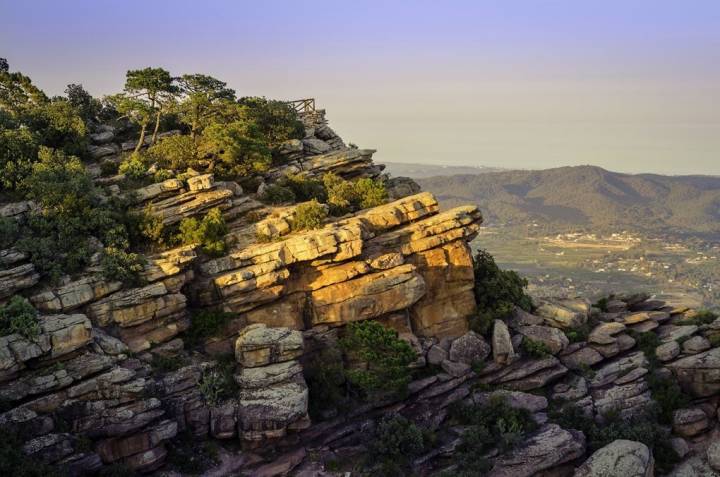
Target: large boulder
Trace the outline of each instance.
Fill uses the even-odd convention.
[[[540,316],[549,324],[556,327],[568,329],[576,328],[586,323],[588,318],[587,313],[583,308],[578,307],[573,301],[566,301],[551,302],[549,301],[541,302],[535,312]]]
[[[511,362],[515,359],[515,353],[509,330],[506,324],[501,320],[495,320],[492,337],[492,348],[494,361],[499,364],[507,364]]]
[[[565,334],[559,329],[554,327],[530,325],[531,326],[520,326],[517,331],[524,336],[534,341],[542,343],[546,345],[552,354],[556,354],[564,350],[569,344],[569,340]]]
[[[619,439],[594,452],[575,472],[574,477],[652,477],[654,473],[654,462],[652,453],[646,445],[640,442]]]
[[[453,341],[450,348],[449,357],[451,361],[464,363],[470,365],[477,362],[482,362],[487,358],[491,351],[491,347],[486,342],[483,337],[473,331],[469,332]]]
[[[683,358],[667,364],[667,367],[672,370],[683,389],[698,397],[708,397],[717,394],[720,390],[720,346],[707,351]]]
[[[547,424],[510,452],[498,457],[488,476],[493,477],[528,477],[573,461],[584,454],[586,446],[584,433],[577,431],[564,429],[554,424]]]

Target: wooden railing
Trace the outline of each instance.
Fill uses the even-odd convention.
[[[289,101],[285,102],[290,106],[299,114],[316,114],[315,99],[313,98],[309,98],[308,99],[304,99]]]

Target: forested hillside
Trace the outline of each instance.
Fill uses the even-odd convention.
[[[643,230],[685,232],[704,234],[720,234],[720,178],[709,176],[667,176],[648,174],[631,175],[612,172],[593,166],[577,166],[535,171],[511,171],[429,178],[418,180],[423,189],[434,193],[446,207],[469,202],[477,203],[484,212],[488,223],[517,223],[533,221],[558,225],[591,226],[596,229],[610,227],[635,228]]]

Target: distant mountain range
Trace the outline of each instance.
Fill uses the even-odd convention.
[[[430,177],[416,177],[423,189],[434,193],[446,207],[472,202],[480,206],[487,223],[516,224],[534,222],[556,226],[579,226],[591,228],[619,228],[710,236],[707,238],[720,238],[720,176],[666,176],[651,174],[634,175],[612,172],[593,166],[577,166],[540,170],[516,170]]]
[[[437,176],[442,176],[468,174],[476,174],[501,171],[506,169],[492,167],[478,166],[448,166],[430,165],[414,163],[404,163],[382,162],[386,167],[385,171],[396,177],[403,176],[411,177],[416,179]]]

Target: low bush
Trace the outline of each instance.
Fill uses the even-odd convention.
[[[490,330],[495,319],[505,319],[509,317],[516,306],[527,311],[532,310],[532,302],[530,298],[525,292],[527,285],[527,280],[520,277],[516,272],[509,270],[501,270],[492,257],[486,250],[479,250],[475,257],[474,268],[475,284],[474,288],[476,300],[478,307],[477,315],[471,321],[471,328],[477,332],[486,335]]]
[[[593,417],[586,416],[582,409],[571,403],[566,405],[552,409],[549,414],[551,421],[566,429],[580,430],[585,434],[588,446],[588,453],[592,453],[618,439],[624,439],[642,442],[649,447],[656,461],[656,470],[663,474],[667,473],[680,459],[670,445],[670,431],[658,424],[659,417],[654,409],[649,409],[646,413],[633,417],[621,417],[619,413],[611,413],[605,416],[603,424],[598,424]]]
[[[133,153],[120,163],[118,170],[119,173],[124,175],[131,179],[141,179],[147,176],[148,168],[145,156],[144,158],[141,153]]]
[[[0,336],[4,336],[12,334],[18,334],[28,339],[34,339],[40,334],[41,330],[37,312],[33,306],[22,297],[15,295],[4,305],[0,305]]]
[[[575,343],[587,341],[589,335],[592,329],[591,325],[588,323],[586,323],[577,327],[569,329],[564,329],[562,330],[568,339],[570,343]]]
[[[179,226],[179,231],[176,237],[176,241],[185,245],[194,244],[199,244],[203,252],[213,257],[218,257],[224,255],[227,250],[227,245],[223,237],[228,233],[228,228],[219,208],[214,208],[209,211],[201,221],[194,218],[186,218],[182,220]]]
[[[513,448],[521,439],[523,435],[536,429],[537,425],[528,410],[510,407],[504,398],[498,396],[491,398],[485,405],[457,403],[450,408],[450,415],[453,423],[469,426],[467,430],[463,433],[461,443],[454,458],[458,468],[458,475],[481,475],[489,469],[489,463],[482,457],[495,447],[500,452],[504,452]]]
[[[112,161],[107,160],[100,163],[100,171],[102,177],[107,177],[116,175],[119,171],[119,164]]]
[[[274,205],[289,203],[296,203],[296,197],[294,193],[290,188],[275,184],[273,184],[266,187],[260,199],[264,202]]]
[[[101,262],[103,277],[109,281],[119,281],[128,286],[140,286],[145,283],[141,275],[146,264],[145,258],[139,254],[127,252],[123,250],[112,247],[105,248]]]
[[[62,470],[60,466],[51,466],[43,463],[40,459],[30,458],[22,452],[23,443],[19,438],[16,432],[0,428],[3,437],[0,441],[0,474],[9,477],[62,477],[68,474]]]
[[[411,371],[408,366],[416,359],[416,353],[408,343],[399,338],[396,331],[385,327],[375,321],[366,321],[350,323],[346,328],[346,334],[340,341],[340,346],[348,356],[350,360],[357,363],[359,367],[346,370],[346,376],[349,382],[358,393],[361,398],[371,400],[391,396],[402,396],[406,393],[408,384],[411,378]]]
[[[521,344],[521,348],[526,355],[532,358],[536,358],[540,359],[545,358],[552,355],[550,348],[543,342],[533,340],[527,337],[523,337]]]
[[[311,418],[315,421],[320,421],[328,415],[345,408],[348,403],[348,398],[345,385],[346,379],[341,352],[336,348],[328,348],[319,352],[309,360],[304,367],[304,376],[309,389],[309,411]]]
[[[13,218],[0,217],[0,250],[10,248],[19,237],[20,227],[17,220]]]
[[[398,415],[382,419],[377,423],[373,437],[369,442],[368,448],[372,461],[371,468],[376,469],[376,475],[395,476],[410,475],[411,471],[410,465],[413,459],[421,454],[426,448],[424,434],[413,422]]]
[[[691,403],[691,398],[681,388],[675,379],[671,377],[662,375],[656,372],[652,372],[648,375],[647,380],[651,393],[653,399],[657,405],[658,421],[663,424],[671,425],[673,414],[675,410],[687,407]]]
[[[219,404],[222,400],[235,397],[237,393],[237,385],[234,379],[235,361],[235,357],[231,354],[217,359],[216,365],[212,368],[205,370],[198,385],[198,389],[205,399],[208,404],[213,407]]]
[[[709,310],[699,310],[692,317],[688,319],[683,321],[682,324],[693,325],[701,326],[710,324],[714,322],[718,318],[717,314]]]
[[[324,203],[327,201],[327,192],[323,183],[321,180],[303,175],[295,174],[293,175],[289,175],[281,181],[281,185],[286,187],[292,191],[296,201],[303,202],[313,200]]]
[[[332,173],[328,173],[323,176],[323,183],[327,192],[327,202],[333,215],[341,215],[361,209],[378,206],[384,203],[387,199],[387,193],[383,181],[366,178],[362,178],[355,181],[348,181]]]
[[[152,358],[151,365],[152,369],[157,372],[164,373],[175,371],[186,365],[186,361],[184,357],[180,355],[172,356],[167,356],[156,354]]]
[[[200,475],[211,467],[219,464],[218,448],[216,442],[203,438],[198,438],[194,436],[189,431],[185,431],[178,434],[178,436],[167,443],[168,452],[167,457],[167,464],[172,468],[186,475]]]
[[[292,230],[309,230],[321,228],[327,216],[327,212],[324,206],[315,200],[314,199],[308,202],[300,204],[296,207],[291,223]]]
[[[219,332],[236,316],[235,314],[211,309],[206,309],[192,313],[191,318],[191,325],[184,335],[185,343],[191,346],[201,343],[205,339],[214,336]]]

